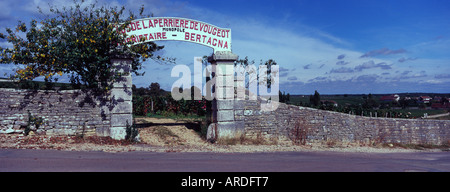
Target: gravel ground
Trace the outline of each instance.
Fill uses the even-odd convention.
[[[86,136],[82,138],[77,136],[60,136],[34,135],[24,136],[21,134],[0,134],[0,148],[27,149],[52,149],[70,151],[93,151],[116,152],[141,151],[156,152],[208,152],[231,153],[236,152],[241,153],[264,152],[289,151],[323,151],[346,152],[392,153],[407,152],[441,151],[443,149],[430,149],[422,150],[408,149],[397,147],[377,147],[357,146],[351,145],[330,147],[321,145],[314,145],[296,146],[289,142],[282,142],[280,141],[275,144],[245,145],[238,144],[234,145],[226,145],[212,144],[207,142],[199,136],[199,134],[190,127],[185,124],[186,122],[169,119],[141,118],[135,120],[143,126],[139,128],[141,142],[137,143],[132,143],[124,141],[118,141],[103,137],[91,136]]]

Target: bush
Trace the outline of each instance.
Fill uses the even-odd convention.
[[[131,142],[137,142],[138,140],[139,131],[138,130],[134,124],[130,125],[129,124],[127,120],[126,125],[126,133],[125,140]]]

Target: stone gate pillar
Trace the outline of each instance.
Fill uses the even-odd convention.
[[[133,123],[132,112],[132,88],[131,65],[133,60],[128,56],[124,55],[120,55],[114,57],[111,61],[113,65],[114,71],[112,72],[118,72],[122,74],[120,78],[114,82],[113,87],[110,91],[110,104],[109,108],[110,112],[110,125],[109,136],[114,139],[120,140],[121,139],[125,139],[126,133],[126,129],[127,123],[130,127]]]
[[[234,101],[235,97],[234,88],[234,62],[237,60],[238,56],[228,51],[221,51],[215,53],[211,56],[208,59],[212,66],[213,75],[216,81],[215,86],[215,98],[212,102],[211,111],[212,109],[212,124],[208,127],[208,131],[207,136],[209,140],[214,141],[220,138],[228,137],[232,137],[236,136],[236,128],[234,116]]]

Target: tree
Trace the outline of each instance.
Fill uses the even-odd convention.
[[[260,83],[262,82],[266,82],[267,87],[270,88],[271,88],[271,86],[274,81],[274,79],[272,77],[272,70],[271,68],[273,65],[277,65],[276,61],[272,59],[270,59],[266,61],[265,60],[264,64],[267,68],[267,73],[266,75],[267,79],[262,79],[264,80],[259,79]]]
[[[40,10],[45,18],[39,21],[33,19],[28,26],[20,21],[15,30],[8,28],[6,30],[8,34],[0,34],[0,39],[6,39],[13,47],[7,48],[0,47],[0,63],[24,64],[25,67],[17,69],[14,78],[21,80],[30,80],[43,75],[46,81],[53,81],[55,75],[69,74],[72,84],[83,84],[90,88],[96,88],[100,87],[106,90],[110,88],[114,80],[118,79],[122,74],[118,73],[112,74],[112,65],[111,60],[115,55],[128,54],[133,60],[130,72],[140,75],[141,63],[149,58],[159,61],[165,59],[158,56],[154,56],[153,52],[164,48],[152,42],[130,46],[130,43],[125,43],[125,34],[119,32],[127,27],[131,20],[151,16],[143,14],[144,10],[142,5],[138,18],[131,10],[128,16],[124,15],[125,8],[97,6],[96,3],[88,5],[83,1],[74,0],[75,6],[58,8],[50,6],[50,14],[46,15]]]
[[[320,104],[320,95],[316,89],[313,97],[313,103],[316,107],[317,106]]]
[[[271,67],[278,64],[277,63],[274,59],[270,59],[264,62],[261,59],[259,67],[260,66],[264,65],[268,68],[267,69],[266,75],[263,76],[263,74],[258,74],[258,69],[247,68],[247,67],[255,64],[255,60],[249,61],[249,60],[247,56],[243,59],[238,59],[234,64],[235,68],[237,66],[243,67],[240,69],[236,69],[239,70],[243,70],[241,71],[237,71],[238,75],[240,75],[244,76],[248,74],[248,78],[246,81],[245,88],[249,88],[250,83],[258,81],[259,85],[265,85],[269,88],[271,88],[271,86],[274,81],[272,77],[272,71]]]
[[[279,102],[285,102],[284,98],[284,94],[279,90],[278,94],[279,96]]]
[[[288,103],[290,100],[290,95],[288,92],[287,94],[284,92],[279,91],[278,96],[279,94],[279,102]]]
[[[364,101],[363,106],[364,109],[372,109],[378,107],[379,107],[379,106],[378,102],[374,99],[372,94],[370,92],[369,94]]]
[[[149,87],[149,94],[150,96],[155,97],[159,96],[161,91],[160,86],[160,84],[156,82],[152,83],[151,84]]]

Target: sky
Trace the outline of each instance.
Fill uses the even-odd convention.
[[[302,0],[295,1],[241,0],[216,1],[204,0],[193,1],[171,0],[116,0],[112,1],[98,0],[99,5],[116,6],[124,5],[128,9],[137,11],[142,4],[148,13],[152,13],[157,17],[181,17],[205,22],[219,27],[231,29],[232,39],[232,52],[242,58],[247,57],[258,64],[269,59],[274,59],[280,67],[280,90],[292,94],[313,94],[315,90],[322,94],[372,94],[420,92],[450,93],[450,1],[446,0]],[[30,1],[26,0],[0,0],[0,32],[4,32],[6,27],[14,27],[19,19],[28,23],[31,18],[40,18],[36,7],[40,6],[45,11],[49,4],[60,6],[73,4],[71,0]],[[212,54],[213,49],[198,44],[173,41],[160,41],[156,43],[166,47],[156,54],[177,59],[177,64],[189,65],[193,74],[198,73],[193,70],[194,58]],[[170,90],[173,83],[180,78],[170,76],[175,64],[159,64],[153,61],[143,63],[146,74],[142,76],[133,76],[133,84],[139,87],[147,87],[153,82],[158,82],[164,90]],[[0,77],[12,72],[14,65],[0,65]],[[0,46],[7,47],[7,42],[0,40]]]

